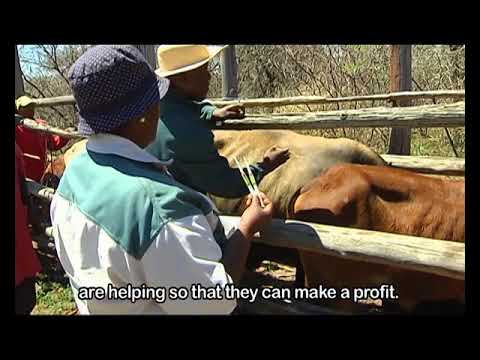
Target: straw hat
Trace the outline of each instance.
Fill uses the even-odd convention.
[[[162,45],[157,50],[158,69],[154,72],[161,77],[167,77],[176,74],[189,71],[198,68],[207,63],[228,46],[186,45]]]

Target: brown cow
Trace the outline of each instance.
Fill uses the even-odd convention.
[[[387,165],[381,156],[365,145],[351,139],[341,138],[332,139],[322,137],[303,135],[287,130],[270,130],[228,131],[215,131],[215,144],[220,154],[228,159],[232,167],[236,167],[232,157],[243,158],[249,163],[260,161],[267,150],[274,147],[290,149],[290,159],[284,164],[268,175],[260,182],[259,187],[275,204],[275,216],[279,218],[286,218],[294,195],[305,185],[331,166],[341,163],[351,163],[383,166]],[[229,199],[213,197],[218,208],[224,213],[231,215],[241,215],[245,207],[245,198]]]
[[[461,242],[465,241],[465,182],[440,179],[414,173],[404,170],[385,167],[345,164],[340,164],[331,168],[302,188],[297,195],[292,207],[290,216],[299,220],[339,226],[350,227]],[[413,311],[419,304],[438,302],[464,303],[464,281],[440,277],[425,273],[403,270],[385,265],[368,263],[306,252],[300,252],[308,286],[316,287],[320,285],[336,287],[377,287],[383,284],[393,284],[400,295],[398,302],[402,310]],[[355,305],[350,301],[336,301],[335,305],[343,309],[351,309]]]
[[[259,187],[272,201],[275,206],[274,216],[278,218],[288,218],[288,210],[296,193],[308,182],[333,165],[340,163],[352,163],[378,165],[387,165],[385,161],[375,152],[368,147],[354,140],[343,138],[333,139],[315,136],[302,135],[289,130],[270,130],[228,131],[220,130],[214,132],[215,136],[214,140],[219,153],[228,159],[231,166],[236,167],[232,157],[243,158],[249,163],[253,163],[262,159],[265,152],[271,148],[290,148],[290,159],[284,164],[268,175],[260,182]],[[297,274],[296,279],[297,285],[304,285],[302,268],[295,250],[280,248],[274,248],[261,244],[254,244],[249,259],[248,265],[250,269],[254,268],[264,259],[276,260],[297,267]],[[229,199],[211,196],[220,211],[225,214],[241,216],[245,208],[246,198]]]

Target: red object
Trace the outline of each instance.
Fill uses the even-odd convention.
[[[28,230],[27,223],[27,209],[22,200],[20,186],[20,180],[24,177],[23,156],[22,151],[16,143],[15,145],[15,286],[16,286],[23,282],[25,279],[34,277],[41,269],[40,263],[32,245],[32,239]]]
[[[25,166],[25,173],[26,177],[38,182],[40,181],[47,165],[47,149],[51,151],[56,151],[61,149],[70,141],[57,135],[51,135],[31,130],[18,124],[15,131],[15,140],[23,153],[23,158]],[[36,119],[37,124],[46,125],[45,121],[41,119]]]

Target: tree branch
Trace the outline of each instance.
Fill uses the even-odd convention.
[[[25,82],[31,86],[44,98],[46,98],[45,94],[31,81],[28,79],[26,75],[25,75],[22,70],[22,76]],[[63,113],[58,110],[57,108],[53,107],[51,108],[65,120],[66,118]]]

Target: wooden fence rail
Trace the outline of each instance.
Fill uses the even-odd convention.
[[[303,113],[299,115],[290,114],[286,115],[280,114],[248,117],[240,120],[226,120],[220,129],[231,130],[274,129],[305,130],[310,129],[391,127],[429,128],[436,127],[465,127],[465,102],[444,105],[431,105],[391,108],[385,107],[348,110],[330,111],[310,113]]]
[[[254,240],[272,246],[293,248],[326,254],[351,259],[391,265],[405,269],[421,271],[447,277],[464,280],[465,272],[465,245],[462,243],[387,233],[301,222],[292,220],[285,220],[274,219],[272,226],[267,233]],[[221,216],[223,222],[227,217]]]
[[[465,90],[440,90],[436,91],[400,92],[361,96],[357,96],[334,98],[329,98],[318,96],[303,96],[280,98],[269,98],[229,100],[214,99],[210,99],[211,103],[217,106],[223,106],[241,102],[246,108],[263,107],[273,107],[291,105],[305,105],[337,103],[361,101],[375,101],[386,100],[384,101],[419,99],[434,99],[447,98],[460,100],[465,98]],[[36,99],[34,101],[37,107],[43,107],[69,105],[75,105],[75,100],[71,94],[66,96],[54,97],[50,98]]]
[[[440,157],[418,156],[411,156],[397,155],[383,154],[382,157],[392,166],[406,169],[412,171],[427,174],[454,176],[465,176],[465,159],[452,157],[446,158]]]
[[[422,128],[437,127],[465,127],[465,102],[442,105],[430,105],[395,108],[384,107],[349,110],[331,111],[294,114],[296,113],[265,115],[252,115],[240,120],[228,120],[216,129],[233,130],[272,129],[301,129],[354,128],[377,127],[418,127]],[[74,133],[69,133],[57,128],[40,125],[30,119],[24,119],[24,125],[34,130],[45,131],[73,138],[84,137]]]
[[[76,132],[68,132],[59,128],[51,126],[47,126],[39,124],[33,119],[24,118],[22,121],[22,125],[26,128],[30,129],[34,131],[42,132],[50,134],[59,135],[66,138],[73,139],[83,139],[87,137],[82,135],[81,135]]]

